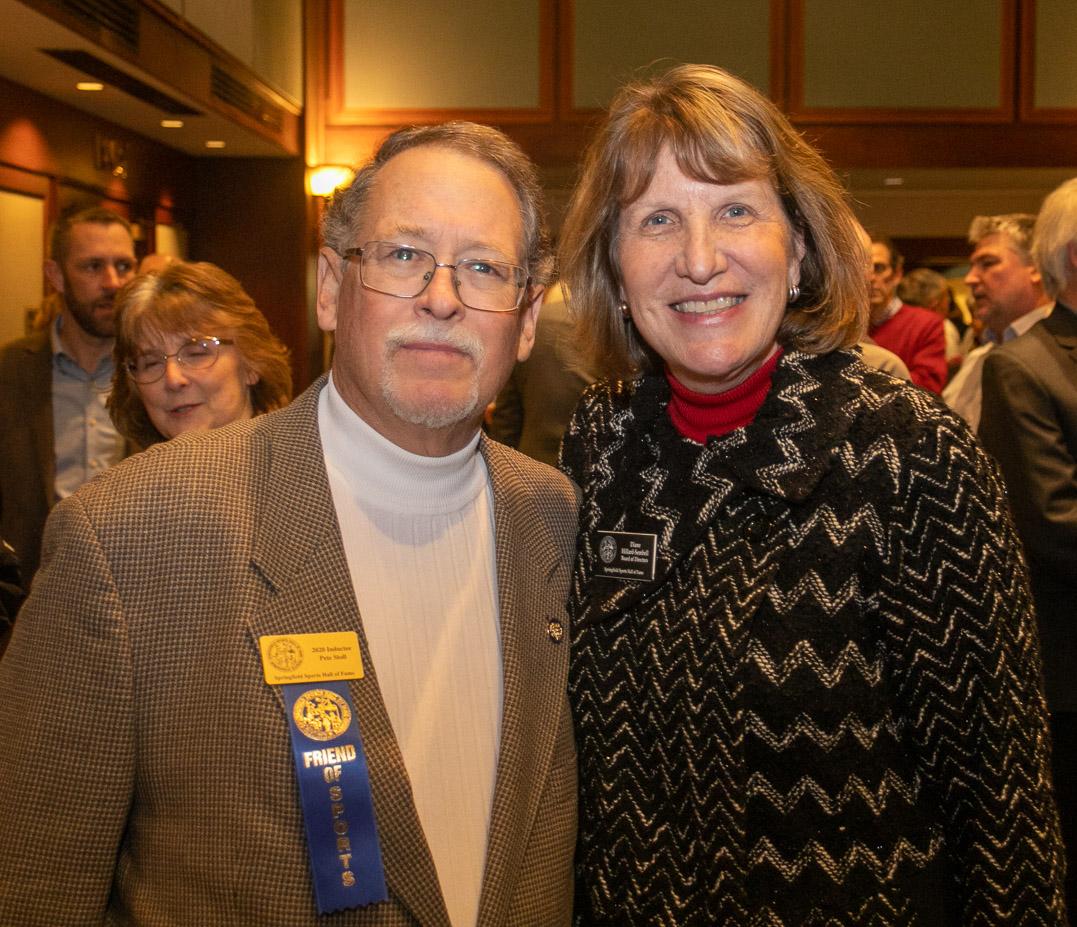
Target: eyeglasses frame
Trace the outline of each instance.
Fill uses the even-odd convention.
[[[186,342],[175,353],[159,355],[153,352],[144,352],[137,356],[161,356],[163,360],[160,375],[151,380],[140,380],[136,378],[133,368],[136,358],[127,359],[124,365],[127,373],[133,382],[139,385],[150,385],[157,382],[165,376],[169,359],[174,359],[179,367],[187,366],[191,369],[208,369],[215,365],[219,355],[220,346],[234,345],[234,339],[219,338],[215,336],[196,336],[191,338]],[[202,367],[190,367],[184,364],[179,355],[188,345],[206,341],[214,343],[218,350],[215,354],[211,363]]]
[[[359,273],[360,283],[364,288],[380,294],[402,299],[413,299],[422,295],[430,284],[439,268],[447,268],[453,271],[452,279],[454,291],[461,304],[467,308],[482,312],[505,313],[518,311],[532,282],[532,278],[528,275],[525,267],[504,261],[488,261],[517,269],[521,272],[523,279],[521,283],[517,284],[518,292],[515,304],[508,309],[488,309],[472,306],[464,301],[460,293],[459,278],[455,275],[459,264],[474,263],[483,263],[483,259],[467,259],[455,263],[439,262],[433,253],[417,247],[383,240],[370,240],[360,247],[347,248],[341,255],[346,259],[359,257]],[[365,281],[362,270],[362,259],[364,252],[375,244],[386,244],[408,249],[428,256],[434,261],[434,268],[419,291],[411,296],[400,296],[372,286]]]

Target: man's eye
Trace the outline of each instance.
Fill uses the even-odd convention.
[[[466,267],[472,272],[480,276],[503,277],[504,275],[499,266],[488,262],[476,261],[466,262]]]
[[[408,262],[418,260],[420,255],[415,249],[401,247],[392,250],[389,254],[389,259],[393,261]]]
[[[120,274],[126,274],[130,272],[134,269],[134,263],[126,260],[118,261],[114,264],[116,271]]]

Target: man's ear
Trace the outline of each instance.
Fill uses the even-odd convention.
[[[44,272],[47,280],[56,291],[60,293],[64,293],[64,279],[61,267],[56,260],[49,259],[44,262]]]
[[[522,362],[528,358],[533,348],[538,317],[546,290],[543,285],[533,285],[529,296],[527,300],[518,311],[521,315],[517,355],[517,361]]]
[[[337,324],[337,310],[345,265],[344,259],[331,248],[326,246],[319,250],[317,270],[317,291],[316,304],[318,324],[321,330],[329,332],[335,331]]]

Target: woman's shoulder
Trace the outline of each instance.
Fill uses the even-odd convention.
[[[623,443],[639,410],[638,401],[647,390],[645,383],[650,378],[641,377],[634,380],[620,380],[602,379],[590,385],[582,394],[563,437],[560,458],[560,468],[579,485],[583,485],[584,476],[591,471],[597,455]],[[657,402],[650,402],[650,406],[658,407]]]
[[[981,469],[981,448],[964,419],[947,407],[937,395],[865,364],[856,351],[841,350],[817,355],[789,351],[779,365],[764,415],[757,417],[756,426],[771,432],[777,445],[790,448],[807,458],[828,459],[854,472],[881,463],[898,483],[913,470],[937,473],[955,456],[966,457],[975,469]]]
[[[887,436],[899,445],[918,442],[925,434],[943,431],[962,441],[975,441],[966,421],[946,405],[939,396],[900,378],[891,375],[864,362],[857,350],[840,350],[822,355],[792,354],[794,363],[798,363],[809,379],[817,381],[824,408],[829,405],[831,415],[842,415],[848,418],[850,434],[879,434]]]

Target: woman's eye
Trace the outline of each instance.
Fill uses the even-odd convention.
[[[651,227],[661,227],[670,225],[672,220],[667,214],[657,214],[648,217],[644,222],[644,226]]]
[[[725,214],[728,218],[737,219],[748,218],[750,215],[750,210],[744,205],[739,204],[728,207]]]

